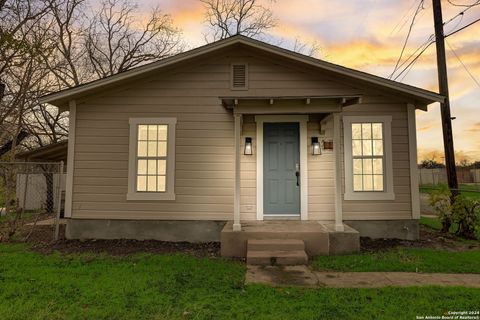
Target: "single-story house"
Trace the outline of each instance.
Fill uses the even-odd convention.
[[[330,246],[342,246],[342,236],[350,234],[358,244],[358,236],[418,239],[419,201],[415,113],[417,109],[426,111],[429,104],[443,101],[443,97],[436,93],[323,61],[242,36],[237,35],[141,67],[42,97],[40,101],[70,112],[65,213],[68,238],[128,238],[179,241],[222,241],[222,251],[227,255],[245,255],[246,242],[254,231],[259,238],[277,237],[295,239],[290,233],[302,229],[305,240],[310,231],[321,228],[339,237],[330,240]],[[333,253],[333,249],[314,250],[307,248],[308,253]],[[240,246],[231,253],[228,246]]]

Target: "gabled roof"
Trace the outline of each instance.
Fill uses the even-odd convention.
[[[61,107],[66,105],[69,100],[73,100],[90,93],[104,86],[108,86],[125,80],[132,79],[177,63],[237,44],[241,44],[299,62],[354,79],[360,80],[372,85],[389,89],[412,97],[423,105],[427,105],[436,102],[444,102],[444,97],[434,92],[398,82],[353,69],[345,67],[322,60],[307,56],[257,40],[240,35],[236,35],[229,38],[217,41],[161,60],[125,71],[117,74],[53,93],[39,98],[39,103],[49,103]]]

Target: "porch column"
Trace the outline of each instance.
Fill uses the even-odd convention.
[[[235,168],[234,199],[234,216],[233,231],[241,231],[240,214],[240,156],[241,140],[240,142],[241,134],[241,125],[242,115],[240,114],[234,113],[234,141],[235,139],[234,146],[235,150],[234,154],[235,160]]]
[[[342,196],[342,180],[341,153],[341,113],[337,112],[333,113],[334,129],[333,142],[334,156],[335,170],[334,175],[335,197],[335,231],[344,231],[343,219]]]

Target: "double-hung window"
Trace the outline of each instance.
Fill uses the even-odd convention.
[[[345,200],[394,200],[393,185],[392,158],[391,139],[391,116],[344,116],[343,122],[344,126],[345,168]]]
[[[175,134],[176,118],[130,118],[130,125],[129,168],[127,200],[175,200],[174,188],[175,152]]]

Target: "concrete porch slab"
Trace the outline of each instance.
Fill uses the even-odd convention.
[[[220,235],[221,245],[221,255],[227,257],[246,257],[247,253],[247,240],[280,239],[293,239],[305,241],[305,250],[308,256],[336,254],[351,252],[355,252],[359,250],[359,233],[351,227],[345,225],[345,231],[334,231],[332,222],[310,221],[300,221],[270,220],[268,221],[248,221],[242,222],[242,227],[241,231],[233,231],[233,222],[229,221],[224,227]]]

